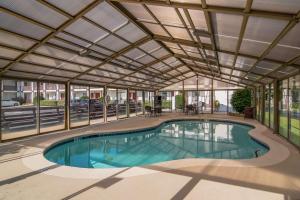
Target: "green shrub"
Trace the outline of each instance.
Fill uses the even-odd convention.
[[[81,95],[80,100],[88,100],[90,98],[87,96],[82,96]]]
[[[176,108],[182,109],[183,107],[183,103],[184,99],[183,101],[183,95],[176,95],[175,98],[175,104]]]
[[[244,112],[245,108],[251,106],[251,90],[249,89],[241,89],[234,91],[234,93],[232,95],[231,102],[230,102],[234,109],[235,110],[240,113]]]
[[[147,106],[152,106],[150,101],[145,100],[144,107]]]
[[[57,106],[57,103],[59,103],[55,100],[41,100],[40,102],[40,106]]]
[[[36,95],[33,99],[33,104],[36,105],[37,105],[37,97]],[[44,100],[45,98],[42,96],[40,96],[40,101]]]
[[[171,100],[163,100],[162,103],[162,108],[171,108]]]
[[[58,100],[57,103],[58,106],[65,106],[65,100]]]

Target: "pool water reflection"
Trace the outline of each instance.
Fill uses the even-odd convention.
[[[90,137],[75,138],[71,140],[55,146],[50,149],[45,153],[45,157],[51,161],[63,165],[87,168],[101,168],[124,167],[138,166],[172,160],[188,158],[204,158],[227,159],[246,159],[255,157],[255,151],[259,149],[259,155],[265,154],[268,150],[268,148],[252,139],[248,133],[253,127],[235,123],[215,121],[185,120],[164,123],[156,128],[132,133],[104,136],[95,135]]]

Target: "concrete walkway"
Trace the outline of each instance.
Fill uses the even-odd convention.
[[[181,114],[173,113],[164,115],[158,118],[152,118],[136,117],[124,120],[82,128],[70,131],[59,132],[7,143],[0,144],[0,199],[131,199],[219,199],[273,199],[300,199],[300,158],[299,151],[279,136],[272,134],[270,130],[261,125],[257,121],[221,115],[208,115],[186,116]],[[48,146],[60,140],[78,135],[102,132],[136,129],[158,125],[166,119],[191,118],[210,118],[225,119],[248,123],[256,126],[255,137],[262,138],[262,141],[272,145],[269,155],[247,161],[239,161],[204,159],[183,160],[151,165],[148,166],[116,169],[87,169],[83,170],[78,168],[66,167],[43,161],[42,151]]]

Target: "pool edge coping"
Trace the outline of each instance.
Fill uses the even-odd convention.
[[[181,116],[169,119],[159,119],[157,124],[136,129],[130,129],[115,131],[105,131],[97,133],[83,133],[75,136],[71,135],[64,138],[59,138],[53,141],[44,148],[39,148],[43,152],[32,157],[22,158],[22,161],[25,166],[33,170],[39,170],[43,168],[55,165],[58,165],[58,168],[41,172],[49,175],[68,178],[90,179],[101,178],[106,173],[114,172],[130,168],[143,168],[160,167],[166,170],[177,169],[187,167],[192,167],[208,165],[211,166],[236,167],[265,167],[277,164],[285,160],[289,157],[290,153],[289,149],[283,145],[263,133],[270,130],[262,125],[253,121],[247,121],[239,119],[221,119],[212,117],[204,118],[200,116],[189,116],[183,117]],[[44,156],[45,152],[57,144],[80,137],[87,137],[92,135],[103,134],[103,135],[107,134],[111,135],[118,134],[124,134],[134,130],[134,132],[143,130],[154,129],[167,122],[176,121],[180,121],[183,120],[212,120],[216,121],[237,123],[253,127],[249,132],[250,137],[269,148],[269,151],[265,154],[257,158],[232,160],[228,159],[193,158],[189,158],[177,160],[166,161],[143,166],[116,168],[83,168],[59,165],[49,161]]]

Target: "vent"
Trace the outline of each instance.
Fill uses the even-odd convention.
[[[210,33],[208,31],[201,29],[195,29],[193,32],[194,36],[205,37],[210,37]]]

